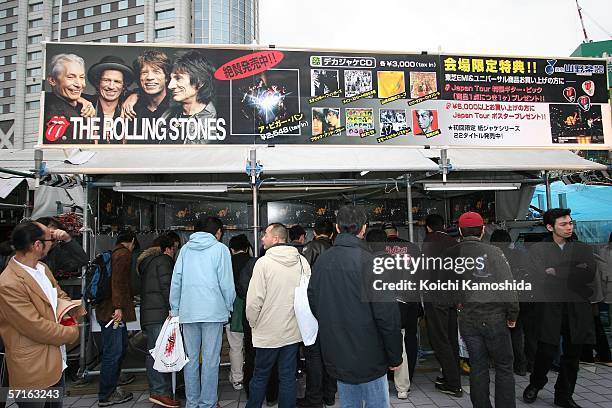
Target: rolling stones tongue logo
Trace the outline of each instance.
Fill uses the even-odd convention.
[[[575,88],[571,87],[567,87],[563,90],[563,94],[565,98],[568,102],[573,103],[576,99],[576,92]]]
[[[591,97],[594,95],[595,89],[595,84],[592,80],[588,80],[588,81],[583,82],[582,87],[583,90],[587,95]]]
[[[49,142],[54,142],[61,138],[65,133],[67,129],[70,124],[68,120],[64,116],[60,116],[56,115],[51,118],[47,123],[45,137]]]
[[[584,95],[578,98],[578,104],[585,112],[590,110],[591,105],[590,99],[588,96]]]

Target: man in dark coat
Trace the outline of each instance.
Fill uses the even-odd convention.
[[[322,407],[324,402],[326,406],[333,406],[335,402],[335,396],[337,389],[336,380],[329,375],[325,368],[321,353],[320,339],[318,337],[316,341],[313,345],[304,347],[305,354],[306,372],[306,388],[304,398],[297,401],[297,406],[305,408],[310,407]],[[327,250],[332,247],[331,237],[333,234],[333,223],[327,219],[319,219],[315,224],[314,230],[315,238],[304,246],[301,253],[305,257],[312,269],[319,256]]]
[[[436,388],[445,393],[460,398],[463,393],[461,386],[459,366],[459,355],[457,317],[456,305],[449,301],[445,301],[445,296],[431,292],[424,294],[425,302],[425,314],[429,339],[438,361],[442,369],[442,377],[436,378]],[[456,240],[444,232],[445,223],[443,218],[437,214],[429,214],[426,219],[425,224],[427,233],[422,248],[424,257],[429,258],[443,257],[446,250],[457,244]],[[447,278],[442,272],[434,269],[425,271],[432,281]]]
[[[346,406],[360,406],[365,400],[366,406],[389,406],[389,391],[386,374],[388,369],[397,370],[402,362],[402,349],[399,310],[393,302],[368,302],[363,300],[363,282],[373,275],[374,257],[363,240],[367,226],[367,219],[362,209],[351,206],[344,206],[338,211],[336,228],[339,234],[332,247],[321,255],[315,264],[308,290],[308,296],[311,309],[318,321],[322,355],[328,374],[337,379],[340,398]]]
[[[537,395],[547,382],[547,374],[559,349],[559,338],[563,338],[559,375],[555,387],[554,405],[573,408],[580,407],[572,398],[579,368],[579,360],[582,344],[595,344],[595,334],[589,298],[592,292],[588,285],[592,282],[595,275],[596,265],[592,250],[588,245],[572,240],[574,225],[570,215],[571,210],[556,208],[547,211],[544,215],[544,223],[551,236],[548,241],[534,244],[530,250],[531,262],[535,279],[539,279],[542,286],[536,295],[545,296],[545,300],[551,299],[555,302],[536,303],[537,320],[540,324],[537,349],[533,371],[530,377],[530,382],[523,394],[524,402],[531,403],[537,399]]]
[[[150,255],[146,250],[143,254],[145,259],[140,259],[139,270],[141,278],[141,303],[140,314],[142,326],[147,338],[147,350],[155,349],[155,344],[165,320],[168,318],[170,309],[169,300],[170,286],[176,251],[178,246],[170,237],[163,235],[157,239],[160,251]],[[153,367],[154,363],[153,357],[147,352],[146,367],[149,386],[149,401],[155,404],[166,407],[180,407],[180,402],[171,398],[171,378],[169,374],[157,372]]]
[[[36,221],[48,227],[52,234],[52,238],[56,241],[47,255],[42,261],[48,265],[55,277],[62,276],[68,273],[74,273],[80,268],[88,263],[89,259],[82,246],[67,233],[64,226],[56,219],[52,217],[41,217]]]

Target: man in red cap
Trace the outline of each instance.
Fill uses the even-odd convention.
[[[483,219],[479,213],[467,212],[460,216],[458,222],[461,241],[447,252],[452,259],[457,280],[460,284],[457,299],[460,331],[466,343],[470,357],[471,369],[470,373],[471,401],[475,407],[484,407],[491,406],[489,395],[489,360],[493,360],[495,371],[495,407],[516,407],[515,394],[515,383],[513,371],[513,356],[510,331],[507,329],[515,326],[519,310],[517,295],[514,290],[500,290],[499,283],[512,282],[513,278],[510,267],[502,251],[497,247],[481,242],[485,232]]]

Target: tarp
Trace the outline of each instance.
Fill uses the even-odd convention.
[[[53,173],[106,174],[162,174],[181,173],[185,174],[208,173],[245,173],[251,147],[225,146],[208,146],[202,150],[187,147],[183,149],[145,148],[105,149],[90,150],[95,153],[87,162],[79,164],[64,164],[48,169]],[[438,165],[424,156],[420,149],[396,147],[381,147],[365,150],[359,147],[323,146],[279,146],[273,147],[257,146],[257,161],[262,165],[264,174],[351,171],[435,171],[439,169]]]
[[[453,171],[479,171],[483,170],[500,171],[528,171],[551,170],[606,170],[607,166],[584,159],[568,150],[521,149],[448,149],[448,156]]]

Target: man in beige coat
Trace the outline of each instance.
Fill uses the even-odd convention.
[[[9,373],[9,380],[11,389],[42,389],[61,386],[63,370],[67,367],[62,349],[64,345],[74,343],[78,340],[79,333],[78,326],[65,326],[57,322],[58,298],[70,300],[65,292],[61,290],[48,267],[39,261],[46,256],[54,241],[49,229],[42,224],[27,221],[18,225],[13,232],[11,240],[16,252],[0,276],[0,333],[6,346],[6,360]],[[74,317],[84,314],[82,309]]]
[[[278,363],[279,377],[279,408],[296,407],[296,385],[295,376],[299,344],[302,340],[293,306],[295,289],[299,284],[302,273],[310,277],[310,267],[305,258],[301,256],[296,248],[287,244],[288,232],[283,224],[273,223],[266,228],[262,241],[267,253],[256,262],[248,289],[246,303],[246,315],[252,330],[253,345],[256,349],[255,366],[254,374],[249,386],[250,393],[246,408],[262,407],[269,375],[275,363]]]

